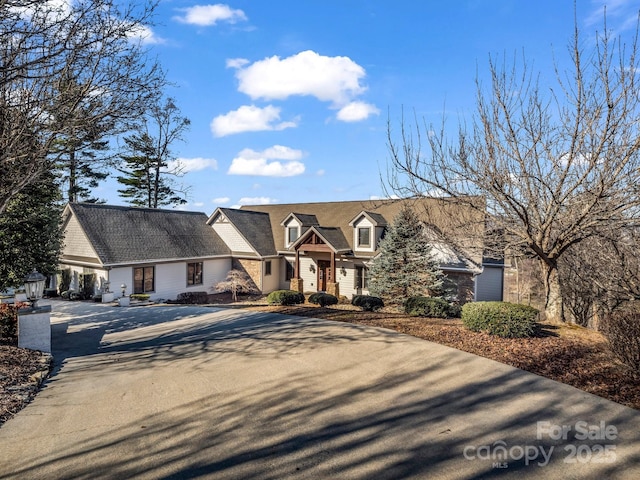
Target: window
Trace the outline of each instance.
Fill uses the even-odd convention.
[[[370,240],[371,234],[370,236],[371,231],[370,227],[359,227],[358,230],[358,246],[361,247],[370,247],[371,245],[371,238]]]
[[[152,292],[155,290],[155,267],[151,266],[149,267],[140,267],[134,268],[134,287],[133,292],[134,294]]]
[[[272,271],[271,267],[272,267],[271,261],[265,261],[265,276],[271,275]]]
[[[356,266],[356,283],[355,287],[359,289],[368,289],[368,268],[361,266]]]
[[[294,266],[291,262],[285,261],[286,265],[285,280],[289,281],[290,280],[294,278],[295,272]]]
[[[196,285],[201,285],[203,282],[202,272],[203,272],[203,262],[196,262],[192,263],[187,263],[187,286]]]
[[[299,230],[297,226],[287,227],[287,238],[288,244],[292,244],[293,243],[298,239],[299,235]]]

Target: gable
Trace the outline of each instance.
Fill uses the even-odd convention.
[[[100,266],[101,261],[97,253],[93,247],[89,239],[75,216],[70,211],[66,210],[64,224],[63,223],[64,241],[61,256],[62,260],[75,261],[89,263],[94,263]]]

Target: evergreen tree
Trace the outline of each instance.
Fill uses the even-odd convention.
[[[167,99],[163,105],[158,105],[151,109],[148,116],[143,119],[136,132],[124,138],[127,154],[120,155],[125,164],[118,170],[124,175],[117,178],[118,182],[125,186],[117,192],[133,205],[154,208],[169,205],[186,203],[184,192],[176,187],[171,176],[181,176],[180,167],[170,167],[170,163],[175,161],[171,152],[170,147],[174,141],[182,139],[182,134],[190,126],[190,121],[185,117],[180,116],[179,110],[172,99]]]
[[[61,226],[62,210],[59,194],[54,175],[50,171],[41,177],[40,181],[29,185],[11,199],[6,208],[0,215],[0,290],[22,285],[24,277],[35,268],[41,273],[47,275],[55,274],[62,245],[62,231]]]
[[[427,239],[424,226],[409,206],[403,206],[386,233],[385,237],[380,242],[380,253],[373,261],[369,273],[370,278],[369,289],[372,294],[383,298],[386,304],[394,304],[401,305],[411,296],[430,296],[439,291],[443,284],[444,276],[433,255],[432,248]]]
[[[91,96],[80,102],[72,100],[80,95],[75,92],[86,90],[88,86],[80,84],[70,71],[56,83],[59,93],[56,99],[56,107],[52,116],[54,127],[61,132],[53,144],[51,157],[55,162],[61,178],[63,193],[69,203],[81,201],[94,203],[100,200],[91,196],[91,190],[97,187],[100,181],[105,180],[108,176],[107,168],[113,164],[108,141],[103,139],[116,132],[115,123],[108,119],[95,118],[92,113],[101,108],[105,101],[99,96]]]

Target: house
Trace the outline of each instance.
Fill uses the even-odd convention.
[[[368,293],[368,265],[378,253],[379,242],[404,203],[411,201],[427,225],[434,254],[444,272],[456,288],[458,301],[502,299],[503,265],[498,261],[484,259],[480,229],[484,230],[484,216],[446,199],[425,198],[416,200],[355,201],[244,206],[240,208],[217,208],[208,218],[201,213],[88,204],[69,204],[64,211],[66,242],[61,261],[61,268],[72,268],[75,283],[81,274],[97,273],[97,288],[103,288],[107,280],[116,291],[121,283],[130,286],[129,293],[150,293],[153,298],[173,298],[184,291],[208,291],[232,269],[244,270],[262,293],[289,288],[306,292],[324,291],[349,297]],[[455,246],[444,240],[447,229],[447,218],[453,215],[469,215],[469,235]]]
[[[60,270],[70,269],[72,276],[70,289],[79,290],[82,275],[95,274],[95,291],[104,291],[107,282],[111,291],[120,292],[121,285],[126,285],[126,293],[149,293],[154,299],[175,299],[178,293],[190,291],[207,291],[216,283],[224,279],[231,266],[231,252],[219,236],[206,224],[207,216],[203,213],[92,204],[70,203],[63,210],[63,224],[65,242],[60,261]]]

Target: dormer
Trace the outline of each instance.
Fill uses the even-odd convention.
[[[385,218],[380,214],[362,211],[348,224],[353,228],[353,240],[354,252],[375,252],[378,247],[378,243],[382,236],[387,225]]]
[[[285,231],[284,234],[284,247],[289,248],[302,235],[312,226],[320,226],[315,215],[290,213],[281,223]]]

